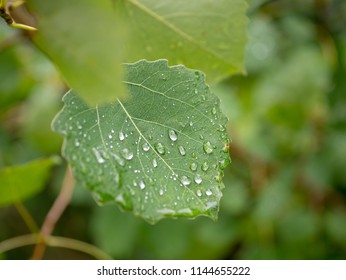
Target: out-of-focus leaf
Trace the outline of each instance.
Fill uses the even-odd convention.
[[[57,65],[70,86],[74,88],[87,102],[93,105],[99,103],[104,103],[108,101],[114,101],[116,97],[121,97],[125,96],[125,90],[122,81],[122,55],[121,42],[118,37],[123,27],[114,15],[111,1],[105,0],[94,1],[92,0],[76,0],[72,1],[66,0],[53,1],[37,0],[29,0],[28,2],[38,18],[38,31],[34,39],[35,44]]]
[[[229,140],[225,127],[227,119],[220,111],[219,101],[204,82],[204,74],[198,71],[189,70],[183,66],[168,66],[166,59],[154,62],[142,61],[126,65],[127,73],[126,84],[130,93],[130,99],[124,103],[120,101],[100,107],[89,107],[73,92],[69,92],[64,98],[65,106],[53,123],[53,129],[65,136],[64,155],[71,164],[78,181],[83,182],[91,191],[99,203],[114,201],[124,210],[133,210],[134,214],[140,216],[153,223],[165,217],[195,217],[203,214],[216,220],[221,196],[223,169],[229,164],[228,146]]]
[[[51,167],[57,163],[57,158],[53,157],[45,159],[33,161],[25,165],[21,165],[9,167],[5,168],[0,171],[0,206],[6,206],[16,202],[24,200],[29,198],[35,195],[42,190],[47,179],[49,175]]]

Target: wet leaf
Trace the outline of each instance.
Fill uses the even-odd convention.
[[[57,163],[57,158],[51,158],[33,161],[25,165],[18,165],[5,168],[0,171],[0,206],[5,206],[10,205],[13,203],[27,199],[35,195],[42,190],[47,179],[48,178],[51,167]]]
[[[86,185],[100,204],[112,201],[117,203],[123,210],[132,210],[136,216],[140,216],[153,224],[164,217],[195,217],[203,214],[216,220],[221,196],[223,169],[229,161],[228,148],[229,139],[225,130],[227,118],[221,114],[217,97],[211,93],[204,80],[204,74],[198,71],[190,70],[182,66],[169,67],[166,60],[151,62],[143,60],[133,64],[126,64],[127,76],[124,82],[128,88],[130,99],[98,107],[88,107],[75,92],[71,91],[64,96],[65,106],[53,122],[53,129],[65,136],[63,154],[72,165],[76,179]]]

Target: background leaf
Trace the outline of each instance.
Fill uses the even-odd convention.
[[[227,119],[220,112],[218,99],[210,92],[208,87],[204,82],[204,74],[198,71],[189,70],[182,66],[168,67],[165,59],[154,62],[140,61],[138,63],[126,65],[127,73],[126,84],[130,93],[130,100],[93,108],[88,107],[75,92],[69,92],[64,98],[65,106],[53,123],[53,129],[65,135],[65,143],[63,153],[73,168],[78,181],[83,181],[92,192],[99,204],[114,201],[124,210],[133,210],[134,214],[154,223],[164,217],[170,216],[177,217],[194,217],[198,215],[206,215],[216,219],[221,195],[223,170],[229,162],[228,149],[229,140],[225,128]]]
[[[19,165],[5,168],[0,171],[0,206],[4,206],[9,205],[17,201],[21,201],[29,198],[41,191],[49,175],[51,167],[56,164],[57,160],[53,156],[51,158],[33,161],[25,165]]]
[[[220,0],[216,1],[204,0],[167,0],[163,1],[145,0],[128,0],[126,1],[114,1],[118,8],[122,7],[123,12],[129,24],[129,32],[132,36],[125,42],[127,53],[128,61],[133,62],[143,58],[154,60],[162,58],[167,58],[171,64],[183,64],[190,68],[199,69],[206,73],[208,81],[218,80],[233,73],[244,72],[244,47],[246,40],[247,19],[246,14],[247,3],[242,0]]]
[[[113,101],[115,97],[119,97],[124,96],[125,91],[122,83],[122,70],[121,66],[122,56],[121,45],[117,36],[122,33],[121,30],[123,23],[119,23],[113,12],[113,8],[110,1],[106,0],[95,1],[89,0],[82,0],[70,1],[66,0],[58,1],[30,0],[28,2],[37,16],[39,25],[37,35],[33,37],[35,43],[54,63],[60,70],[70,86],[79,92],[87,102],[91,104],[102,103],[109,101]]]

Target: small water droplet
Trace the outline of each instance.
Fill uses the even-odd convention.
[[[213,148],[212,144],[208,141],[209,142],[206,142],[203,146],[204,151],[208,154],[211,154],[213,152]]]
[[[133,153],[128,150],[129,149],[125,148],[121,151],[121,155],[127,160],[131,160],[133,157]]]
[[[194,93],[197,94],[198,94],[198,90],[196,89],[194,89]]]
[[[143,180],[142,179],[139,183],[139,186],[142,191],[146,186]]]
[[[200,175],[198,174],[196,174],[196,176],[194,178],[195,183],[197,184],[201,184],[202,183],[202,179]]]
[[[75,146],[78,147],[80,146],[80,143],[77,139],[75,142]]]
[[[171,129],[168,134],[169,134],[169,138],[173,141],[177,141],[178,138],[176,132],[175,131]]]
[[[202,165],[201,169],[204,171],[207,171],[209,167],[208,163],[206,162],[205,161]]]
[[[95,148],[92,148],[92,150],[98,162],[99,163],[101,164],[105,162],[105,160],[101,155],[99,151]]]
[[[193,125],[193,122],[191,121],[190,120],[189,124],[192,128]]]
[[[184,147],[180,145],[178,147],[179,152],[182,156],[186,155],[186,151]]]
[[[160,188],[159,195],[162,196],[164,192],[162,188],[161,190]]]
[[[229,163],[229,159],[223,159],[219,161],[219,165],[221,170],[224,170],[227,166]]]
[[[211,111],[211,112],[214,116],[217,112],[216,108],[214,106]]]
[[[221,170],[219,173],[218,171],[218,175],[214,177],[216,181],[216,182],[220,183],[222,181],[223,173]]]
[[[196,171],[197,169],[197,163],[193,162],[192,164],[191,162],[190,168],[192,171]]]
[[[197,190],[197,192],[196,192],[198,197],[201,197],[202,195],[202,194],[201,190]]]
[[[224,132],[226,130],[225,126],[224,126],[220,124],[217,130],[221,132]]]
[[[155,143],[155,148],[158,153],[162,155],[164,155],[166,151],[166,150],[164,146],[162,143],[157,143],[156,145]]]
[[[208,196],[211,196],[212,194],[212,192],[209,188],[206,192],[207,197]]]
[[[112,139],[113,136],[110,134],[108,136],[109,139]]]
[[[125,136],[123,132],[119,132],[119,140],[122,141],[125,139]]]
[[[150,147],[148,143],[146,142],[142,144],[142,147],[143,151],[147,152],[148,151],[150,150]]]
[[[181,179],[181,183],[185,186],[187,186],[191,184],[191,183],[190,179],[186,176],[182,176]]]
[[[158,165],[157,160],[155,159],[153,159],[153,166],[155,169]]]
[[[229,151],[229,144],[227,143],[225,143],[223,149],[222,150],[226,153],[230,152]]]

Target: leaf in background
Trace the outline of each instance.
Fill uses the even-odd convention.
[[[209,81],[218,80],[235,72],[244,72],[244,48],[246,41],[247,18],[246,13],[247,3],[243,0],[220,0],[216,1],[206,0],[167,0],[163,1],[145,0],[114,1],[118,9],[122,8],[123,12],[129,23],[131,38],[125,43],[129,62],[133,62],[144,58],[151,60],[166,58],[172,64],[183,64],[190,68],[199,69],[205,72]]]
[[[52,157],[46,159],[36,160],[29,163],[25,165],[21,165],[13,166],[5,168],[0,171],[0,206],[6,206],[11,204],[17,201],[21,201],[29,198],[35,195],[42,190],[47,179],[49,175],[51,167],[57,163],[56,158]]]
[[[125,90],[121,82],[122,78],[122,51],[117,36],[122,33],[121,29],[123,25],[118,21],[113,12],[114,11],[111,1],[105,0],[96,1],[88,0],[76,0],[72,1],[66,0],[55,1],[35,0],[28,1],[38,19],[39,30],[34,38],[35,44],[52,60],[62,73],[69,85],[79,92],[82,97],[90,104],[105,103],[108,101],[114,101],[116,97],[120,97],[124,96]]]
[[[65,136],[63,153],[73,168],[77,180],[84,183],[91,191],[99,203],[114,201],[124,210],[133,210],[135,215],[140,216],[153,224],[164,217],[194,217],[198,215],[206,215],[216,219],[221,196],[223,168],[230,162],[227,150],[229,139],[225,129],[227,120],[220,111],[219,101],[204,82],[204,74],[181,66],[168,67],[166,59],[152,62],[144,61],[126,65],[127,75],[126,82],[130,96],[127,102],[118,102],[100,107],[88,107],[72,90],[64,98],[65,106],[53,123],[53,129]]]

